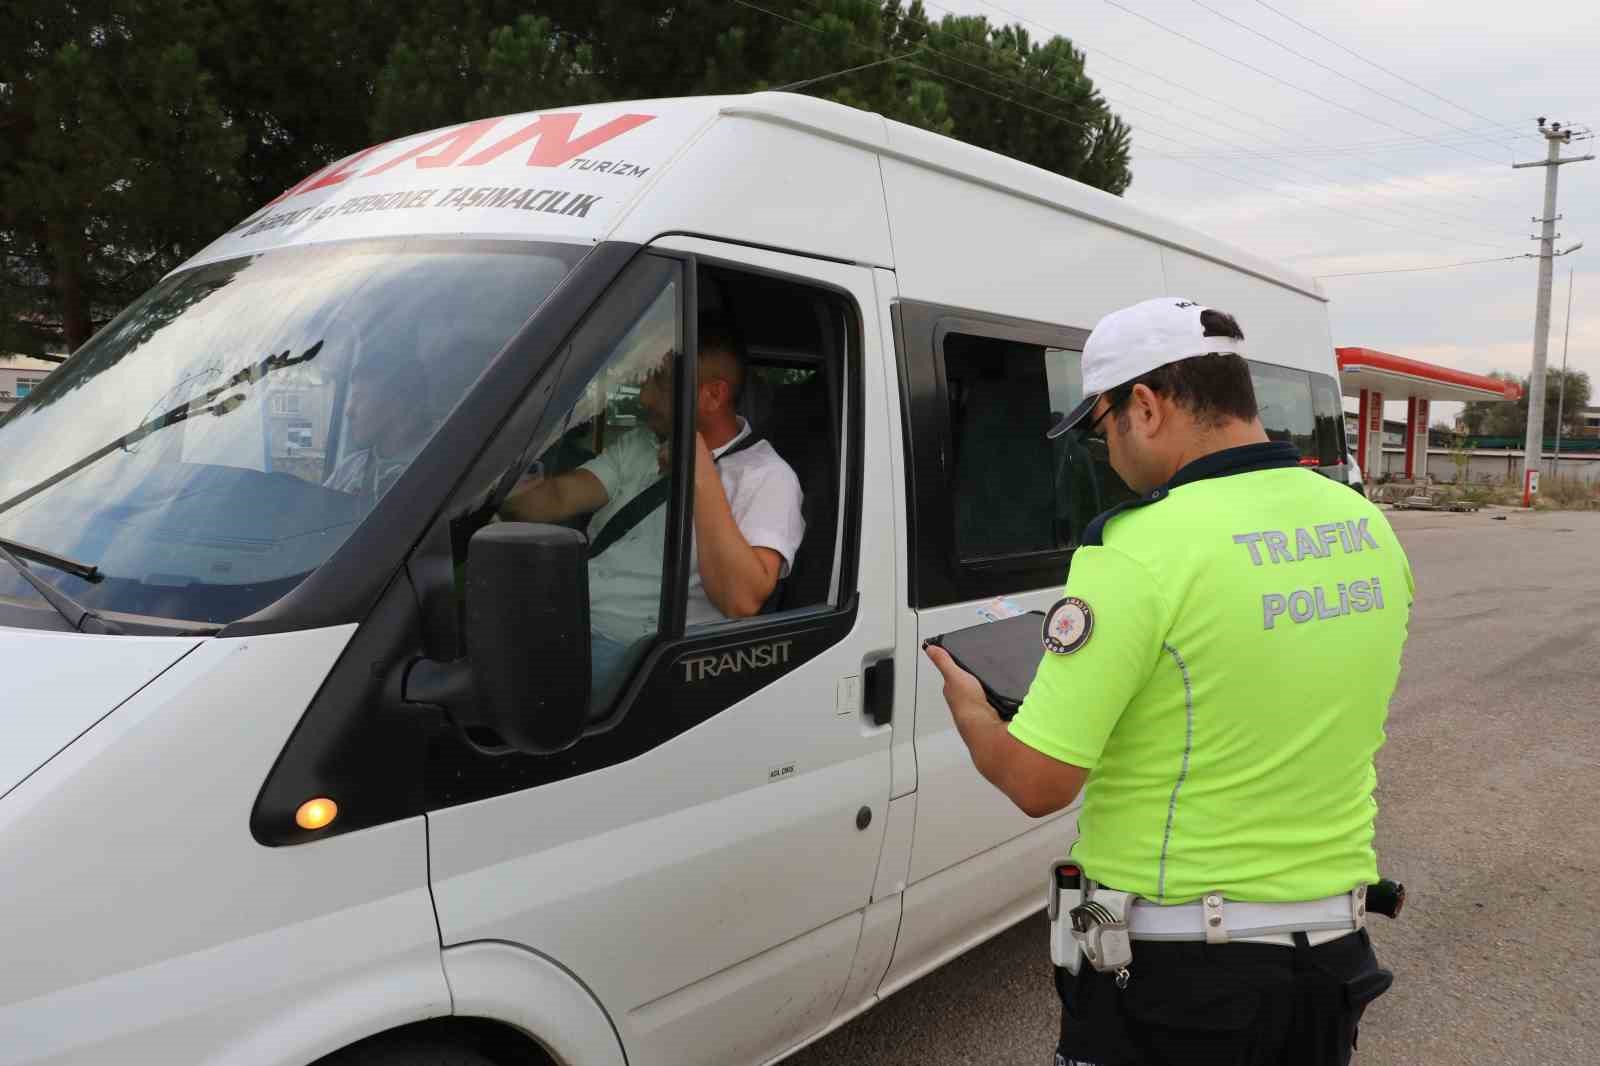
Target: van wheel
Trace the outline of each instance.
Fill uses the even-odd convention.
[[[359,1043],[319,1060],[316,1066],[498,1066],[494,1060],[474,1050],[426,1036],[400,1034],[392,1036],[381,1036]]]

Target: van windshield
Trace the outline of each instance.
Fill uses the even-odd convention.
[[[207,623],[226,623],[253,613],[285,594],[336,550],[398,480],[466,390],[585,252],[580,246],[499,241],[386,239],[284,249],[192,268],[168,277],[120,314],[0,422],[0,537],[94,565],[101,571],[93,581],[35,564],[34,573],[92,609]],[[39,595],[9,567],[0,566],[0,598],[35,601]]]

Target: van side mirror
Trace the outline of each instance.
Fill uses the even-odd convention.
[[[442,706],[462,729],[480,727],[491,731],[512,749],[536,755],[562,751],[580,739],[587,720],[591,685],[587,542],[580,532],[556,525],[504,522],[484,526],[471,538],[465,577],[465,634],[467,657],[447,663],[424,659],[413,663],[403,679],[403,702]]]

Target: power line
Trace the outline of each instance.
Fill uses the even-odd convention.
[[[1085,53],[1107,59],[1176,88],[1192,97],[1212,103],[1233,113],[1253,119],[1265,126],[1298,136],[1300,131],[1270,120],[1258,114],[1203,93],[1103,50],[1077,45]],[[986,0],[987,6],[1020,22],[1030,24],[1048,33],[1066,38],[1060,30],[1020,14],[990,0]],[[1450,189],[1449,193],[1485,203],[1494,202],[1487,198],[1463,189]],[[1439,184],[1430,179],[1419,175],[1404,175],[1397,171],[1388,172],[1431,185]],[[1311,141],[1308,150],[1332,149],[1337,146],[1319,145]],[[929,3],[953,15],[949,8],[937,3]],[[1408,134],[1408,143],[1415,143],[1414,135]],[[1151,95],[1148,91],[1134,87],[1135,91]],[[1104,80],[1117,81],[1101,75]],[[1206,158],[1203,154],[1193,158]]]
[[[916,54],[918,50],[913,50],[899,55],[892,55],[885,58],[779,86],[769,91],[786,91],[790,92],[834,78],[907,58]]]
[[[1414,133],[1385,120],[1350,107],[1314,91],[1295,84],[1209,45],[1190,35],[1167,26],[1159,21],[1116,0],[1101,0],[1106,4],[1144,21],[1171,35],[1175,36],[1239,66],[1303,94],[1372,122],[1397,131],[1405,135],[1439,143],[1424,135]],[[1441,145],[1463,154],[1498,165],[1500,161],[1491,159],[1463,149],[1451,146]]]
[[[1029,91],[1071,106],[1076,106],[1076,102],[1052,93],[1037,86],[997,73],[993,69],[968,61],[926,43],[922,46],[933,54],[976,70],[985,75],[1012,84]],[[1416,205],[1410,205],[1411,210],[1422,210],[1445,218],[1453,222],[1465,222],[1470,225],[1479,226],[1484,224],[1480,221],[1425,207],[1420,208]],[[1146,134],[1183,146],[1185,142],[1170,135],[1146,128]],[[1259,167],[1251,167],[1250,170],[1273,181],[1280,182],[1285,180],[1283,175],[1264,170]],[[945,33],[942,27],[936,27],[925,20],[910,19],[913,23],[921,25],[931,36],[936,33]],[[1473,244],[1483,247],[1496,247],[1496,245],[1467,238],[1451,237],[1450,240],[1460,243]],[[1154,115],[1159,121],[1168,121],[1167,116],[1159,115],[1134,105],[1120,105],[1128,109]],[[1018,56],[1012,56],[1005,53],[997,53],[1015,61],[1015,65],[1024,71],[1029,70]],[[1327,181],[1330,176],[1299,168],[1304,173],[1309,174],[1315,179]],[[1335,196],[1351,194],[1333,192]],[[1412,232],[1425,233],[1425,231],[1412,229]],[[1166,158],[1178,158],[1166,154]],[[1433,236],[1438,240],[1438,235],[1428,233]],[[1370,220],[1370,216],[1356,216],[1366,218]],[[1396,225],[1386,221],[1385,225]]]
[[[1385,154],[1403,151],[1436,151],[1437,146],[1423,143],[1402,143],[1378,144],[1363,142],[1347,146],[1309,147],[1299,148],[1263,142],[1264,151],[1253,151],[1245,154],[1260,155],[1273,158],[1296,157],[1323,158],[1328,157],[1361,158],[1378,149]],[[1206,152],[1196,158],[1226,159],[1241,154],[1236,152]],[[1102,74],[1094,76],[1097,82],[1105,81],[1114,84],[1127,84],[1114,81]],[[1449,142],[1455,144],[1471,144],[1476,142],[1459,139]],[[1224,124],[1213,116],[1206,115],[1209,120]]]
[[[1367,58],[1307,24],[1291,16],[1263,0],[1254,0],[1261,6],[1316,37],[1336,47],[1372,67],[1480,120],[1508,130],[1514,130],[1509,124],[1491,119],[1420,84]]]
[[[1411,203],[1404,206],[1404,210],[1432,215],[1447,222],[1462,223],[1476,227],[1485,227],[1482,220],[1420,204]],[[1319,182],[1337,184],[1338,176],[1326,174],[1304,167],[1285,162],[1268,162],[1283,170],[1306,175]],[[1254,172],[1278,181],[1284,180],[1284,175],[1265,170],[1260,167],[1239,163]],[[1125,111],[1136,111],[1148,114],[1154,113],[1132,104],[1116,103],[1119,109]],[[1240,158],[1256,157],[1267,158],[1257,153],[1245,151],[1234,157],[1236,164]],[[1169,104],[1212,121],[1211,117],[1169,101]],[[1382,183],[1400,189],[1391,179],[1379,178]],[[1381,195],[1397,195],[1384,189],[1371,190]],[[1496,235],[1506,237],[1513,236],[1506,231],[1496,230]],[[1166,135],[1145,128],[1145,132],[1158,137]],[[1177,160],[1190,158],[1183,156],[1172,155],[1167,158]],[[1352,196],[1356,194],[1339,192],[1334,195]],[[1167,116],[1156,115],[1162,121],[1170,121]],[[1493,245],[1469,241],[1467,243],[1479,243],[1486,247],[1495,247]],[[1519,233],[1514,239],[1521,239]]]
[[[1457,195],[1487,203],[1492,202],[1485,198],[1460,189],[1451,188],[1443,185],[1426,176],[1406,174],[1393,170],[1384,171],[1351,159],[1347,165],[1352,168],[1351,173],[1360,172],[1360,180],[1369,182],[1374,180],[1373,176],[1384,185],[1402,189],[1390,175],[1409,181],[1443,189],[1447,195]],[[1165,105],[1182,110],[1252,137],[1257,136],[1254,132],[1215,116],[1209,115],[1130,83],[1102,74],[1097,80],[1103,83],[1118,84],[1160,102]],[[1482,227],[1487,225],[1483,220],[1416,204],[1409,204],[1406,209],[1412,211],[1419,211],[1456,222],[1462,222],[1475,227]],[[1046,32],[1061,36],[1059,32],[1053,28],[1030,20],[997,4],[990,3],[990,6],[1023,22],[1031,22]],[[1295,170],[1324,182],[1335,180],[1335,176],[1308,169],[1304,167],[1291,167]],[[1253,150],[1246,150],[1240,153],[1229,153],[1227,158],[1237,158],[1242,155],[1266,159],[1272,159],[1274,154]],[[1175,86],[1190,94],[1206,99],[1210,99],[1159,75],[1134,67],[1134,68]],[[1206,153],[1197,153],[1192,155],[1168,154],[1168,159],[1208,158]],[[1277,181],[1283,180],[1283,176],[1256,168],[1252,168],[1254,172],[1263,174]],[[1084,52],[1091,53],[1115,60],[1117,58],[1097,50],[1083,48]],[[1118,103],[1119,108],[1135,110],[1143,110],[1134,105]],[[1277,125],[1257,116],[1251,116],[1266,125]],[[1146,128],[1147,132],[1159,137],[1164,135]],[[931,31],[935,28],[923,20],[922,24]],[[1160,115],[1161,121],[1168,121],[1170,116]],[[1213,101],[1226,108],[1233,109],[1220,101]],[[1467,243],[1479,243],[1486,248],[1493,246],[1471,241]],[[1286,167],[1290,164],[1278,163],[1279,167]],[[1495,231],[1502,236],[1506,235],[1504,231]],[[1382,194],[1384,190],[1379,189],[1375,192]]]
[[[1500,262],[1530,258],[1528,254],[1469,260],[1452,263],[1418,267],[1388,269],[1372,271],[1349,272],[1315,275],[1316,280],[1335,278],[1443,270],[1484,263]]]
[[[1277,190],[1184,160],[1175,160],[1195,170],[1279,197],[1296,201],[1318,210],[1354,218],[1391,229],[1401,229],[1439,242],[1476,244],[1493,247],[1471,239],[1445,236],[1428,231],[1397,224],[1391,221],[1317,203],[1284,191]],[[931,76],[943,79],[1073,127],[1091,132],[1097,132],[1096,128],[1068,118],[905,59],[900,59],[901,63]],[[732,0],[741,6],[763,13],[811,32],[821,34],[820,29],[747,0]],[[852,46],[877,56],[884,56],[882,52],[859,42],[849,41]],[[1020,82],[1014,82],[1048,97],[1053,95]],[[1179,139],[1153,132],[1156,137],[1182,144]],[[1146,149],[1157,158],[1170,158],[1165,153]],[[1010,81],[990,71],[985,70],[986,74]]]
[[[1462,132],[1468,132],[1456,123],[1424,111],[1407,102],[1348,76],[1336,69],[1297,50],[1269,35],[1213,7],[1201,0],[1189,0],[1203,10],[1262,39],[1295,57],[1346,80],[1391,102],[1407,108],[1433,121],[1438,122]],[[1504,138],[1504,134],[1499,138],[1482,138],[1503,144]]]
[[[997,73],[990,68],[968,61],[924,43],[924,48],[933,54],[976,70],[988,77],[995,78],[1070,106],[1076,106],[1078,102],[1059,96],[1037,86]],[[1498,245],[1463,237],[1445,237],[1431,231],[1423,230],[1353,212],[1347,212],[1352,216],[1379,224],[1402,229],[1438,240],[1447,240],[1453,243],[1463,243],[1492,248]],[[1484,226],[1482,221],[1413,204],[1406,209],[1413,211],[1421,210],[1441,217],[1451,222],[1462,222],[1474,226]],[[937,34],[948,35],[942,26],[936,26],[926,20],[903,16],[913,23],[922,26],[930,35]],[[1286,180],[1284,175],[1256,167],[1247,167],[1250,171],[1271,181],[1280,183]],[[1186,147],[1185,143],[1180,139],[1145,126],[1142,130],[1148,135]],[[1008,59],[1023,72],[1032,73],[1020,56],[998,51],[996,54]],[[1152,115],[1162,122],[1169,121],[1167,116],[1159,115],[1134,105],[1118,105],[1118,106]],[[1327,182],[1333,177],[1302,168],[1295,168],[1319,181]],[[1339,210],[1322,204],[1296,197],[1289,197],[1303,203],[1312,204],[1325,210]],[[1159,157],[1175,160],[1181,158],[1170,153],[1157,152],[1152,149],[1146,150]],[[1251,187],[1261,189],[1275,195],[1286,195],[1276,190],[1246,182]],[[1314,190],[1328,195],[1339,196],[1351,196],[1351,194],[1334,191],[1330,193],[1324,188]],[[1418,177],[1418,180],[1432,184],[1427,179]],[[979,88],[968,83],[961,83],[973,88]],[[1188,110],[1203,117],[1209,117],[1197,112]],[[1135,91],[1146,92],[1133,86]],[[928,71],[938,77],[938,72]],[[1384,184],[1393,184],[1385,179]],[[1047,32],[1055,32],[1046,27]],[[1208,169],[1207,173],[1217,173]],[[970,42],[958,41],[963,44]]]
[[[1130,84],[1102,77],[1098,81],[1110,81],[1152,98],[1169,107],[1177,109],[1249,136],[1254,136],[1253,132],[1242,127],[1189,107],[1177,101],[1167,99]],[[1410,204],[1408,210],[1418,210],[1457,222],[1464,222],[1473,226],[1485,226],[1483,220],[1426,206]],[[1250,150],[1241,145],[1219,139],[1219,143],[1230,144],[1243,150],[1222,156],[1229,159],[1254,158],[1269,160],[1287,158],[1286,155]],[[1321,181],[1326,181],[1337,176],[1278,161],[1277,166],[1298,171]],[[1110,101],[1123,110],[1150,112],[1135,105]],[[1172,155],[1171,159],[1206,158],[1218,157],[1202,153],[1194,156]],[[1379,177],[1383,184],[1401,188],[1391,178]],[[1409,179],[1433,185],[1430,179],[1418,176]],[[1169,116],[1159,115],[1161,121],[1169,121]],[[1508,235],[1503,231],[1496,231],[1503,235]],[[1363,176],[1362,180],[1371,180]]]

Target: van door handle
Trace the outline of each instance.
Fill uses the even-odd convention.
[[[866,667],[864,671],[864,709],[867,717],[876,726],[888,725],[892,720],[894,696],[894,658],[885,658]]]

